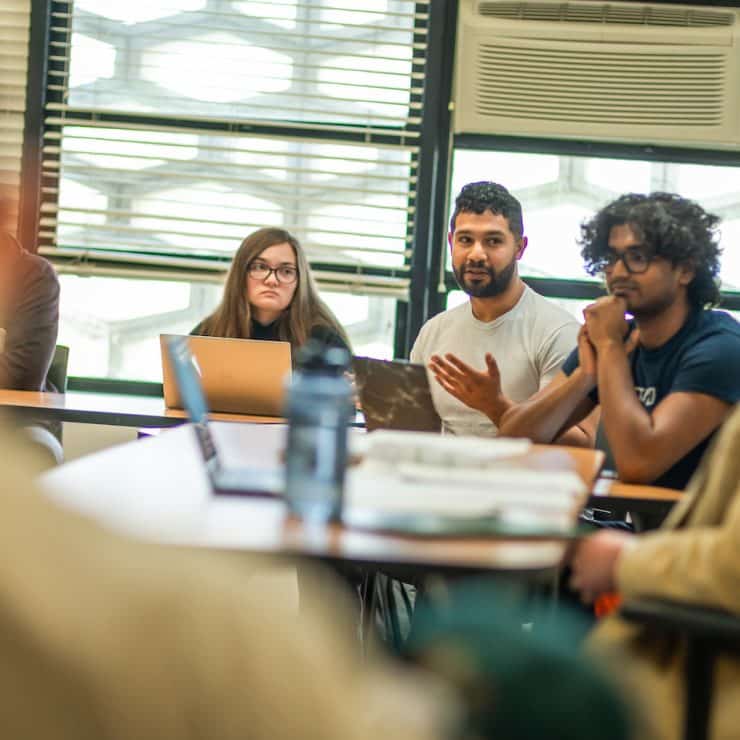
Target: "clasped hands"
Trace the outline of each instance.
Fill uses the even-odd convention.
[[[596,382],[599,352],[604,350],[609,345],[623,346],[626,354],[630,354],[635,348],[639,340],[639,330],[635,329],[627,336],[629,326],[625,318],[626,303],[622,297],[610,295],[599,299],[585,308],[583,312],[585,322],[579,331],[578,339],[579,364],[582,374]]]

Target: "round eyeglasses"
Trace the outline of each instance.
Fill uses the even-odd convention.
[[[263,281],[267,280],[270,274],[274,274],[279,283],[291,284],[297,281],[298,273],[297,268],[291,265],[281,265],[275,268],[270,267],[267,263],[256,261],[250,264],[247,269],[249,276],[254,279],[259,281]]]
[[[596,266],[599,272],[610,272],[616,265],[620,260],[630,274],[640,274],[646,272],[649,266],[655,257],[642,249],[636,248],[630,248],[622,252],[611,250],[599,259]]]

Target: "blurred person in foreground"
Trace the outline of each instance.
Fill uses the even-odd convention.
[[[0,427],[0,442],[11,463],[0,468],[3,516],[0,520],[0,717],[4,738],[43,740],[296,740],[540,740],[545,734],[555,740],[585,740],[597,720],[605,724],[600,740],[626,740],[627,717],[612,688],[593,664],[565,649],[571,642],[563,631],[530,639],[508,614],[503,621],[490,619],[490,599],[482,601],[487,610],[458,609],[420,621],[408,654],[419,666],[400,665],[372,649],[364,659],[354,641],[344,597],[318,569],[304,579],[300,613],[287,606],[265,572],[269,559],[148,544],[118,536],[44,498],[31,482],[38,463],[10,432]],[[260,571],[259,587],[249,578]]]
[[[650,534],[632,535],[607,529],[583,541],[573,554],[571,585],[580,592],[584,601],[590,602],[602,594],[617,591],[624,600],[642,597],[662,598],[726,610],[740,616],[740,405],[737,405],[692,479],[681,502],[674,508],[660,530]],[[685,703],[683,677],[684,646],[679,642],[657,638],[647,629],[628,624],[617,617],[608,617],[591,636],[591,648],[630,662],[649,710],[646,717],[650,725],[643,736],[665,740],[679,738]],[[740,697],[740,664],[735,657],[720,657],[716,666],[710,735],[715,740],[738,738],[738,701]]]
[[[635,704],[627,699],[626,690],[612,679],[612,670],[573,649],[583,630],[580,615],[561,606],[557,611],[549,609],[536,618],[532,629],[522,627],[532,619],[531,604],[521,604],[521,595],[490,579],[477,578],[450,584],[443,600],[425,600],[416,612],[410,638],[402,650],[404,657],[446,679],[464,698],[466,709],[457,738],[503,740],[628,740],[638,728]]]
[[[251,569],[264,573],[265,560],[237,554],[199,552],[148,544],[116,536],[77,514],[57,507],[36,490],[31,475],[40,468],[38,460],[0,421],[0,441],[5,461],[0,470],[0,494],[3,506],[0,528],[0,721],[4,738],[43,740],[189,740],[272,740],[306,738],[318,740],[437,740],[447,736],[447,693],[422,673],[409,674],[377,656],[362,660],[345,623],[342,596],[323,581],[327,576],[303,579],[307,589],[300,614],[286,607],[269,580],[261,577],[259,589],[249,582]]]

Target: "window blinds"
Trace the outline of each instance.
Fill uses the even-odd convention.
[[[0,7],[0,196],[7,197],[15,209],[19,194],[26,94],[30,13],[30,0],[4,0]],[[15,230],[17,219],[17,212],[9,214],[8,223],[2,226]]]
[[[123,4],[109,0],[52,2],[52,28],[44,155],[44,184],[40,231],[41,251],[53,258],[73,257],[93,262],[140,262],[143,268],[222,269],[243,238],[261,225],[280,225],[295,233],[327,281],[350,273],[372,283],[373,275],[397,276],[399,291],[404,291],[413,220],[427,17],[424,4],[399,0],[332,0],[275,2],[168,0]]]

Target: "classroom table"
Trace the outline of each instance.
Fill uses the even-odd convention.
[[[73,391],[62,393],[8,390],[0,390],[0,407],[4,407],[19,416],[36,420],[85,423],[146,428],[160,428],[180,425],[188,419],[184,410],[167,408],[162,397]],[[285,421],[279,417],[218,413],[210,415],[215,420],[273,424]]]
[[[316,558],[330,562],[395,571],[398,567],[414,576],[433,572],[482,572],[544,574],[560,564],[568,546],[567,539],[426,538],[417,538],[356,529],[336,524],[315,532],[286,515],[286,507],[281,500],[242,496],[212,496],[191,426],[185,425],[147,439],[138,440],[72,461],[42,476],[41,485],[56,501],[88,514],[114,529],[142,538],[179,545]],[[226,463],[263,464],[280,459],[285,431],[284,425],[213,423],[212,430]],[[598,473],[604,456],[596,450],[534,446],[528,457],[528,466],[540,470],[575,470],[590,489]]]
[[[594,486],[588,502],[588,506],[606,509],[620,516],[630,512],[648,516],[651,520],[662,521],[672,508],[683,496],[683,491],[669,488],[638,484],[627,484],[614,479],[602,478],[597,481]]]

